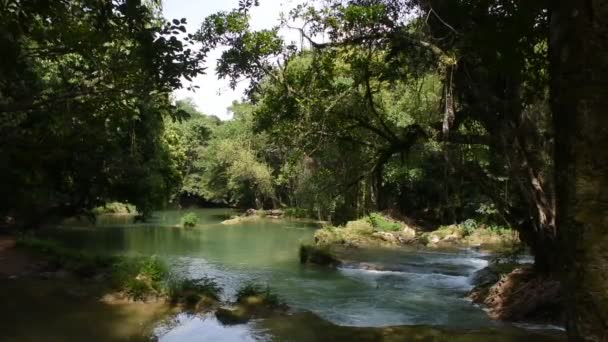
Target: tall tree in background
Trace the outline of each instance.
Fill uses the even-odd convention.
[[[551,9],[551,34],[550,39],[552,87],[552,105],[556,137],[555,155],[557,201],[557,226],[559,231],[568,305],[567,322],[568,333],[572,340],[606,341],[608,337],[608,85],[608,4],[604,1],[574,1],[562,0],[554,2]]]

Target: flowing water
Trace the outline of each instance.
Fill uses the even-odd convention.
[[[482,309],[474,305],[464,297],[471,288],[470,280],[472,273],[486,266],[489,256],[469,250],[446,252],[419,249],[405,250],[359,250],[348,255],[349,262],[342,268],[335,269],[299,264],[298,249],[300,243],[311,242],[316,226],[296,221],[264,220],[236,225],[219,224],[232,213],[223,209],[194,209],[201,220],[195,229],[176,228],[183,211],[159,211],[151,222],[144,224],[133,224],[128,217],[112,216],[102,217],[95,227],[74,223],[45,233],[69,246],[93,252],[135,255],[156,255],[167,260],[175,272],[192,278],[213,277],[224,289],[224,300],[231,301],[238,287],[248,281],[267,284],[293,309],[291,314],[251,321],[247,324],[224,326],[211,314],[172,313],[149,309],[146,315],[124,312],[129,309],[116,307],[109,309],[98,303],[90,303],[85,307],[65,304],[66,300],[59,300],[51,292],[43,297],[37,289],[28,289],[30,293],[38,293],[38,297],[26,296],[25,304],[0,295],[0,299],[13,304],[12,311],[18,313],[7,320],[17,322],[9,328],[15,340],[34,340],[43,335],[46,340],[67,340],[65,329],[71,329],[75,337],[96,336],[101,330],[124,331],[120,334],[100,334],[100,340],[134,340],[139,338],[166,341],[226,341],[283,340],[297,341],[338,340],[478,340],[516,341],[531,338],[543,340],[562,339],[561,333],[526,330],[491,321]],[[23,307],[35,307],[37,301],[43,301],[48,297],[52,297],[43,313],[26,317]],[[30,321],[25,329],[18,330],[20,313]],[[103,320],[109,326],[89,324],[96,320]],[[0,293],[7,294],[6,285],[0,284]],[[54,317],[52,324],[42,318],[50,315]],[[66,312],[80,312],[66,317]],[[28,286],[10,285],[24,289]]]

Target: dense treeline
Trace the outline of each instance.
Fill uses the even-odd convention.
[[[173,89],[181,86],[180,77],[192,77],[203,71],[199,52],[185,49],[189,42],[176,38],[185,34],[184,21],[165,22],[160,15],[160,5],[155,2],[129,1],[3,1],[0,17],[0,45],[3,52],[0,64],[0,178],[2,193],[0,213],[25,226],[33,226],[52,217],[79,214],[111,199],[134,203],[144,213],[163,205],[179,185],[179,177],[170,166],[171,156],[162,140],[164,118],[176,119],[184,115],[172,105],[170,96]]]
[[[302,46],[281,40],[278,27],[254,32],[249,25],[249,9],[256,1],[241,1],[241,8],[209,16],[196,33],[187,34],[183,20],[165,21],[158,1],[126,0],[109,2],[85,1],[6,1],[1,12],[0,119],[0,214],[10,223],[31,228],[51,218],[85,213],[108,200],[133,203],[144,216],[176,199],[193,198],[224,205],[264,208],[292,207],[303,215],[341,222],[375,211],[389,210],[439,223],[456,223],[472,217],[514,227],[533,251],[537,271],[561,275],[568,290],[569,332],[573,337],[602,340],[608,330],[608,285],[604,276],[608,270],[606,222],[608,179],[605,103],[606,7],[597,2],[541,1],[333,0],[313,5],[299,5],[283,18],[280,26],[300,32]],[[232,104],[233,119],[227,122],[202,115],[189,100],[173,103],[170,92],[204,71],[203,63],[209,50],[225,47],[216,71],[234,86],[244,77],[251,81],[246,101]]]

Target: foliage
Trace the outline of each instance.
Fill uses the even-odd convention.
[[[399,231],[404,227],[400,223],[393,220],[385,216],[380,213],[370,213],[367,218],[370,225],[375,229],[380,231],[384,231],[391,232]]]
[[[147,214],[153,209],[165,205],[180,182],[180,176],[170,166],[172,157],[161,139],[164,128],[163,118],[180,119],[186,114],[171,105],[170,92],[181,87],[181,77],[188,79],[202,72],[203,54],[188,48],[191,39],[185,32],[185,19],[168,22],[161,17],[158,3],[153,1],[133,1],[93,2],[80,0],[41,2],[8,1],[0,16],[0,30],[5,33],[0,40],[0,46],[4,52],[0,66],[0,161],[4,166],[0,172],[2,195],[0,202],[0,215],[13,217],[19,225],[34,227],[48,219],[79,214],[110,201],[134,203],[140,213]]]
[[[478,227],[478,226],[477,222],[473,219],[468,219],[458,225],[462,228],[464,235],[464,236],[468,236],[473,234],[473,233]]]
[[[292,218],[305,218],[309,217],[309,215],[308,211],[302,208],[297,208],[289,207],[291,208],[287,208],[283,209],[283,214],[285,217]]]
[[[206,146],[201,149],[201,158],[195,162],[195,169],[190,177],[196,177],[197,185],[197,194],[205,199],[219,203],[248,207],[261,208],[265,202],[275,198],[272,170],[264,160],[265,151],[267,147],[265,136],[254,134],[252,126],[251,115],[252,105],[235,103],[231,106],[234,116],[232,120],[217,126],[213,131],[212,137]]]
[[[166,264],[156,257],[145,258],[141,257],[139,258],[123,258],[113,265],[111,274],[113,283],[118,289],[122,289],[135,300],[141,300],[148,296],[159,296],[163,295],[165,288],[165,282],[169,275],[169,271]]]
[[[181,217],[181,223],[182,227],[186,228],[190,228],[194,227],[198,223],[199,219],[197,215],[194,213],[188,213]]]
[[[64,269],[75,273],[80,276],[88,277],[93,275],[101,269],[106,269],[118,262],[119,258],[112,256],[98,255],[74,250],[66,247],[58,241],[46,239],[41,239],[25,235],[17,238],[17,247],[26,249],[43,255],[49,258],[50,264],[59,269]]]

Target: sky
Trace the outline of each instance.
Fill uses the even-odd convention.
[[[189,97],[193,99],[199,110],[208,115],[214,115],[224,120],[231,118],[231,114],[227,110],[234,100],[241,100],[247,84],[241,84],[234,90],[230,89],[228,80],[218,80],[215,71],[216,62],[221,54],[221,50],[216,50],[209,54],[206,62],[207,73],[194,79],[192,84],[201,87],[194,92],[185,89],[191,83],[183,80],[184,88],[175,91],[174,95],[177,100]],[[206,16],[221,11],[228,11],[238,7],[238,0],[163,0],[163,12],[166,19],[174,19],[187,18],[187,31],[194,34]],[[294,0],[260,0],[260,6],[251,9],[251,25],[254,30],[269,28],[278,25],[281,11],[287,14],[298,2]],[[279,34],[288,42],[300,40],[299,32],[291,30],[283,29]]]

